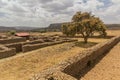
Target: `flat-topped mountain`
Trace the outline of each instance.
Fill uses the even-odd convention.
[[[59,29],[60,31],[61,27],[61,25],[64,23],[52,23],[54,24],[50,24],[48,27],[48,29]],[[107,28],[110,29],[114,29],[112,30],[116,29],[120,29],[120,24],[106,24]]]
[[[56,30],[57,31],[61,31],[61,25],[64,23],[55,23],[51,24],[47,27],[40,27],[42,28],[38,27],[28,27],[20,26],[10,27],[0,26],[0,31],[8,31],[12,30],[21,31],[38,31],[42,30],[55,31]],[[120,29],[120,24],[106,24],[108,30],[109,29],[115,30]]]

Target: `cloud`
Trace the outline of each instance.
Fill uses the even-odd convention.
[[[1,0],[0,1],[0,8],[2,8],[7,4],[5,3]]]
[[[26,12],[26,10],[24,9],[25,8],[19,5],[14,4],[12,5],[7,7],[7,9],[13,12],[22,13],[22,12]]]
[[[120,23],[120,18],[119,20],[120,14],[120,0],[68,0],[70,1],[66,0],[0,0],[0,24],[6,26],[32,26],[45,27],[49,25],[51,23],[67,22],[71,20],[71,18],[75,12],[80,11],[86,11],[91,12],[97,16],[98,16],[106,23]]]
[[[68,8],[68,7],[72,7],[73,5],[73,0],[65,1],[67,0],[58,1],[60,0],[55,0],[52,2],[50,2],[46,4],[42,4],[42,7],[51,11],[64,10]]]

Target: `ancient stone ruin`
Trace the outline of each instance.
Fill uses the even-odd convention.
[[[73,57],[61,62],[60,63],[53,66],[47,69],[42,71],[39,73],[34,75],[30,80],[78,80],[78,76],[80,76],[81,72],[85,70],[93,65],[97,62],[100,57],[105,56],[106,51],[107,52],[115,45],[120,41],[120,36],[116,36],[118,37],[115,37],[111,39],[110,40],[96,45],[96,46],[89,48],[86,50],[77,54],[78,55],[73,56]]]
[[[12,56],[20,52],[26,52],[34,50],[48,46],[49,46],[62,43],[67,42],[69,42],[78,41],[74,39],[65,38],[61,38],[54,36],[40,37],[35,37],[37,36],[33,37],[30,37],[29,41],[27,38],[23,37],[19,37],[5,38],[6,39],[1,38],[0,41],[0,58],[4,58],[7,57]]]

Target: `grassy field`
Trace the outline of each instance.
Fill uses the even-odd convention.
[[[120,30],[107,30],[108,37],[109,36],[115,36],[120,35]]]
[[[46,68],[50,68],[49,67],[58,63],[61,61],[66,59],[75,55],[83,50],[88,49],[83,47],[78,46],[74,46],[76,45],[72,42],[73,43],[65,43],[56,45],[43,48],[36,50],[30,52],[24,53],[19,54],[13,57],[1,60],[0,61],[0,72],[1,70],[0,76],[0,80],[27,80],[36,73],[37,73]],[[90,37],[89,42],[99,43],[109,40],[106,38],[91,38]],[[113,30],[115,31],[110,30],[109,32],[108,30],[108,35],[110,36],[114,36],[119,35],[120,31],[120,30],[115,30],[117,31]],[[46,33],[43,35],[50,35],[55,34],[57,33]],[[81,38],[75,38],[79,40],[79,41],[83,41],[83,39]],[[34,35],[38,35],[40,34],[34,33]],[[60,34],[62,33],[58,33],[56,34]]]

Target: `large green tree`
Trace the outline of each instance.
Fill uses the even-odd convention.
[[[83,12],[77,12],[72,18],[72,22],[63,24],[62,27],[63,34],[66,34],[68,36],[75,36],[75,34],[81,34],[83,36],[85,44],[86,43],[88,42],[88,38],[92,35],[95,33],[93,32],[99,32],[102,36],[106,36],[106,28],[104,24],[99,18],[94,16],[95,15],[90,15],[92,14],[87,12],[81,13]]]

